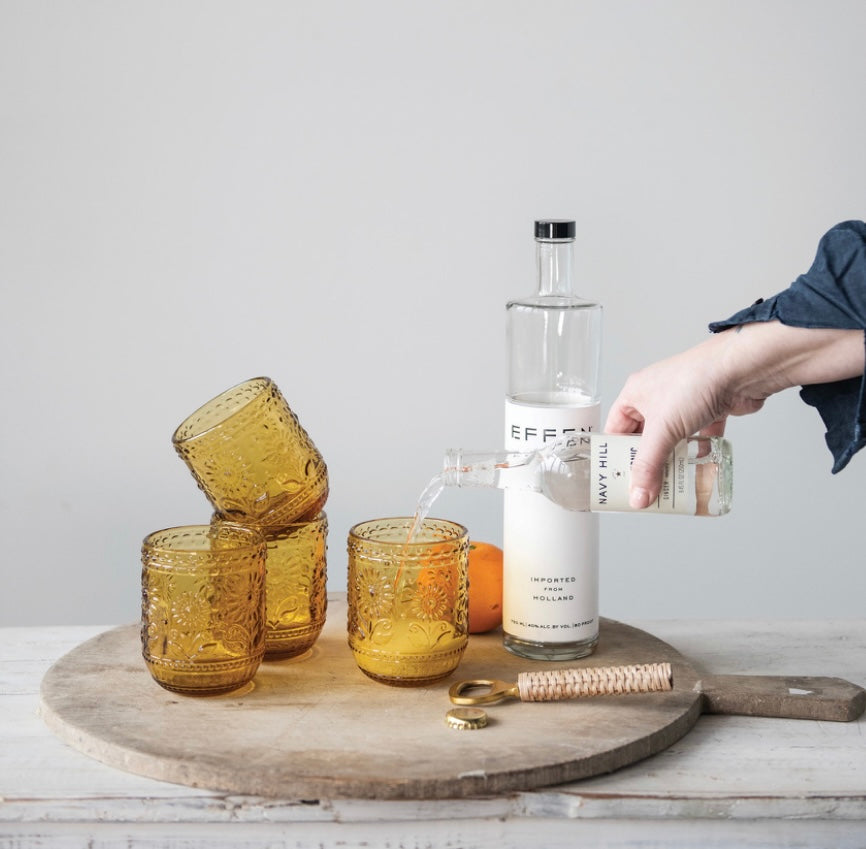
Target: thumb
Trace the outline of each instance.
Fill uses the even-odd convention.
[[[643,432],[630,472],[629,503],[632,509],[642,509],[648,506],[659,497],[662,482],[664,465],[680,438],[670,433],[653,429],[648,429]]]

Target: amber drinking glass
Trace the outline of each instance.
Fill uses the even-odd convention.
[[[327,516],[323,513],[311,521],[294,523],[278,532],[267,534],[266,621],[266,659],[282,659],[298,656],[312,647],[320,634],[325,623],[327,602],[326,587],[326,556]]]
[[[366,675],[380,682],[400,686],[426,685],[446,677],[458,666],[468,640],[467,556],[469,543],[467,530],[459,524],[439,519],[426,519],[408,542],[413,518],[387,518],[356,524],[348,534],[348,640],[358,666]]]
[[[188,417],[176,430],[171,441],[218,514],[242,522],[253,522],[267,528],[278,529],[299,520],[315,517],[324,506],[328,493],[328,472],[323,458],[272,380],[262,377],[249,380],[217,396]]]
[[[216,523],[166,529],[149,534],[142,543],[142,618],[141,633],[143,656],[153,678],[166,689],[189,694],[212,694],[234,690],[252,681],[265,652],[265,588],[266,544],[261,532],[232,523]]]

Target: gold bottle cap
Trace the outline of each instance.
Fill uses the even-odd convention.
[[[487,712],[478,708],[464,707],[449,710],[446,716],[446,722],[449,727],[461,730],[473,730],[482,728],[486,726],[488,722]]]

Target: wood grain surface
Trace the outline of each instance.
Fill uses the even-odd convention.
[[[607,773],[659,752],[687,733],[703,710],[698,674],[674,648],[640,629],[603,619],[599,649],[589,659],[558,664],[536,663],[512,656],[502,648],[501,634],[473,635],[460,667],[451,678],[427,688],[393,688],[371,681],[357,669],[345,639],[346,602],[331,603],[325,629],[311,652],[297,660],[263,663],[250,688],[219,697],[185,697],[162,689],[150,677],[141,658],[138,625],[110,629],[72,650],[49,669],[41,685],[41,714],[48,725],[62,740],[106,764],[145,776],[191,786],[242,794],[301,799],[335,798],[400,799],[449,798],[535,788]],[[446,726],[449,684],[465,678],[495,678],[516,682],[518,672],[533,669],[663,662],[672,663],[674,687],[670,692],[599,697],[547,703],[509,702],[486,707],[490,724],[480,730],[456,730]]]
[[[322,798],[310,804],[297,799],[234,794],[168,783],[109,767],[69,746],[52,734],[38,715],[40,684],[52,663],[107,628],[103,626],[0,627],[0,845],[28,849],[131,846],[159,849],[235,849],[239,846],[283,846],[289,839],[295,849],[349,849],[384,845],[437,847],[478,846],[517,849],[542,845],[548,849],[669,849],[673,846],[735,846],[741,849],[800,846],[831,846],[835,849],[862,849],[866,815],[863,765],[866,761],[866,721],[824,722],[705,714],[690,731],[661,753],[611,773],[529,791],[441,800]],[[804,673],[834,675],[866,683],[866,620],[719,620],[643,620],[631,623],[673,645],[703,674],[799,676]],[[500,718],[515,704],[489,711]]]

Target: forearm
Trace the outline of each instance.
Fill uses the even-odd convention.
[[[832,382],[863,375],[866,350],[863,331],[793,327],[776,321],[750,323],[732,328],[716,335],[709,343],[717,346],[720,359],[717,378],[723,397],[727,396],[730,413],[739,413],[738,406],[746,399],[761,400],[790,387]]]

